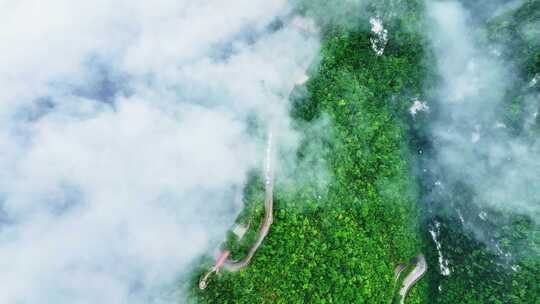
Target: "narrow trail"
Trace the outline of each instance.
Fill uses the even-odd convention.
[[[411,287],[420,279],[421,279],[427,270],[427,263],[424,255],[420,254],[416,257],[416,266],[411,273],[408,274],[403,283],[403,287],[400,289],[399,294],[401,299],[399,304],[404,304],[406,296]]]

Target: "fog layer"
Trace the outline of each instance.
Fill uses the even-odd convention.
[[[429,131],[432,135],[436,154],[434,161],[441,166],[447,185],[436,182],[435,192],[444,192],[447,186],[458,183],[465,184],[473,192],[470,203],[482,210],[527,216],[540,224],[540,192],[537,186],[540,182],[540,143],[528,134],[535,123],[535,118],[539,104],[538,94],[530,93],[526,98],[526,111],[522,134],[518,137],[510,131],[510,127],[503,122],[503,116],[508,115],[503,104],[508,102],[508,91],[517,80],[518,72],[513,64],[501,56],[502,50],[513,46],[490,44],[478,19],[479,15],[467,9],[457,1],[427,1],[428,15],[434,27],[428,32],[435,51],[438,70],[441,80],[436,96],[438,117]],[[485,214],[465,214],[465,218],[487,220]]]
[[[287,93],[317,50],[317,41],[303,32],[297,21],[282,24],[276,20],[289,14],[290,10],[285,0],[179,1],[80,1],[58,0],[46,1],[23,0],[0,2],[0,132],[0,262],[1,282],[0,303],[135,303],[170,302],[175,296],[168,298],[176,279],[187,270],[195,258],[215,248],[241,208],[241,191],[248,171],[262,166],[265,138],[257,132],[248,132],[248,123],[255,121],[262,126],[272,123],[289,148],[294,149],[296,136],[288,127]]]

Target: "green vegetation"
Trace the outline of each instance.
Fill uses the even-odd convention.
[[[401,300],[400,290],[404,287],[404,283],[405,279],[416,267],[417,262],[415,258],[405,264],[402,264],[404,268],[400,272],[395,284],[393,293],[392,304],[399,304]],[[410,289],[407,294],[406,299],[408,304],[410,300],[409,298],[418,298],[419,296],[418,292],[425,292],[427,287],[425,280],[421,279],[415,283]]]
[[[435,201],[427,197],[434,182],[431,173],[422,174],[418,186],[411,169],[413,163],[418,162],[418,167],[426,167],[433,153],[428,133],[430,118],[419,113],[414,120],[406,113],[413,99],[431,96],[438,80],[434,70],[433,58],[421,33],[423,9],[419,1],[296,1],[302,13],[315,19],[322,28],[322,45],[320,63],[311,70],[312,77],[305,87],[299,88],[293,93],[291,113],[297,128],[305,137],[296,157],[297,163],[308,163],[297,168],[293,176],[303,182],[283,183],[278,180],[275,198],[275,220],[270,233],[248,268],[236,274],[226,273],[212,280],[206,291],[193,290],[193,299],[205,303],[399,303],[399,288],[411,267],[403,271],[398,282],[394,282],[393,269],[400,263],[405,263],[421,251],[425,253],[429,265],[428,274],[409,291],[406,303],[540,303],[540,228],[531,218],[487,210],[490,221],[478,221],[474,224],[483,234],[464,226],[456,210],[466,214],[479,214],[481,210],[473,204],[472,190],[464,181],[448,186],[450,190]],[[509,135],[533,142],[537,140],[540,130],[524,128],[531,96],[540,93],[540,83],[530,86],[530,80],[540,73],[540,0],[527,0],[520,6],[494,18],[480,21],[488,30],[487,43],[510,46],[502,49],[502,55],[516,72],[497,115],[508,127]],[[234,258],[240,258],[250,246],[263,215],[263,183],[254,174],[246,191],[246,207],[238,221],[250,224],[250,230],[240,243],[231,235],[225,247],[232,249]],[[380,16],[390,34],[383,57],[371,50],[369,16]],[[438,270],[439,257],[429,232],[436,223],[444,257],[451,262],[451,276],[442,276]],[[421,237],[416,202],[421,196],[427,202]],[[327,167],[329,179],[313,174],[313,168],[323,164]],[[410,152],[422,150],[426,161]],[[436,104],[431,104],[432,113],[438,111]],[[319,159],[312,159],[314,146]]]
[[[465,215],[477,215],[482,211],[473,204],[472,190],[464,183],[446,186],[451,190],[447,198],[441,197],[439,202],[430,202],[432,210],[436,209],[434,220],[440,223],[440,235],[439,240],[442,244],[444,257],[450,261],[452,271],[450,276],[442,276],[437,267],[431,267],[427,277],[431,283],[430,294],[431,303],[451,304],[460,303],[540,303],[540,286],[537,281],[540,276],[540,228],[531,218],[489,210],[486,215],[489,221],[474,220],[469,217],[468,222],[476,227],[476,231],[463,226],[456,211],[456,207]],[[515,79],[509,79],[510,86],[498,113],[500,120],[506,124],[510,135],[524,140],[537,141],[539,134],[526,130],[525,125],[526,114],[532,112],[527,107],[530,102],[527,98],[532,94],[538,94],[540,86],[533,87],[529,85],[531,79],[540,72],[540,35],[535,34],[540,28],[540,0],[528,0],[516,9],[510,10],[493,19],[483,20],[488,32],[489,43],[503,46],[501,56],[515,72]],[[438,256],[435,250],[426,250],[429,265],[438,265]],[[418,146],[426,151],[430,147],[421,144],[425,141],[420,134],[416,139]],[[426,229],[425,234],[426,242],[430,242],[431,237]],[[433,181],[426,180],[424,184],[433,184]]]
[[[304,160],[312,143],[317,142],[332,179],[323,190],[320,186],[321,182],[304,167],[300,166],[295,174],[307,181],[297,186],[278,185],[275,195],[275,218],[270,233],[248,267],[238,273],[226,273],[211,280],[207,289],[202,291],[193,288],[193,298],[203,303],[385,303],[392,301],[394,286],[393,272],[396,265],[409,260],[421,250],[416,204],[417,188],[411,173],[411,156],[407,144],[406,112],[413,98],[420,95],[422,82],[428,69],[423,64],[423,39],[407,29],[418,19],[417,10],[411,10],[402,18],[388,19],[388,25],[392,34],[383,56],[377,57],[371,47],[368,21],[363,19],[363,25],[355,27],[327,23],[323,30],[323,41],[320,64],[312,71],[312,78],[307,84],[308,95],[294,93],[292,114],[300,131],[307,135],[297,155],[299,164]],[[408,297],[408,303],[426,303],[426,284],[419,284]],[[325,119],[330,121],[329,127],[322,133],[311,132],[305,126],[318,123]],[[311,8],[323,3],[314,1]]]
[[[524,123],[528,110],[526,103],[530,101],[526,98],[528,94],[535,90],[537,91],[540,84],[532,88],[529,86],[531,79],[540,74],[540,1],[536,0],[528,0],[519,7],[493,19],[487,21],[488,32],[490,41],[502,45],[512,47],[506,47],[502,49],[502,56],[512,63],[517,72],[516,79],[513,79],[513,86],[508,90],[505,102],[500,112],[503,120],[510,129],[514,136],[522,136]]]
[[[537,283],[540,275],[540,259],[528,249],[529,245],[523,246],[530,241],[530,228],[525,227],[531,224],[520,223],[512,223],[502,230],[494,228],[500,231],[499,241],[508,242],[502,250],[514,253],[514,249],[519,248],[523,251],[509,261],[505,261],[498,253],[495,248],[489,248],[485,243],[478,241],[476,236],[463,229],[456,218],[441,221],[441,242],[446,245],[444,255],[457,267],[453,267],[451,275],[447,277],[437,276],[433,278],[434,286],[441,286],[441,292],[434,290],[431,298],[435,299],[434,303],[540,303],[540,288]],[[437,265],[435,252],[431,258],[432,265]],[[433,269],[436,273],[439,269]]]
[[[223,250],[228,249],[231,253],[231,259],[236,260],[240,260],[244,258],[255,241],[256,241],[259,229],[265,213],[264,207],[265,193],[264,184],[260,174],[256,172],[252,172],[248,178],[247,184],[245,188],[243,197],[244,207],[237,219],[236,223],[247,228],[247,231],[241,240],[231,231],[228,232],[226,242],[224,242],[221,249]]]
[[[407,263],[405,267],[401,272],[396,282],[394,290],[392,303],[395,304],[399,304],[401,297],[399,293],[401,288],[403,287],[404,279],[414,270],[415,266],[414,264]]]

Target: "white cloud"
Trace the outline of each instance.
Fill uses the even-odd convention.
[[[253,115],[263,122],[273,121],[283,138],[296,138],[288,126],[286,96],[317,50],[317,40],[288,24],[274,32],[267,27],[276,17],[288,14],[290,10],[285,0],[257,1],[240,0],[228,1],[104,1],[32,0],[0,1],[0,42],[0,87],[0,235],[1,303],[148,303],[155,300],[163,287],[174,283],[175,278],[188,268],[193,259],[211,249],[232,223],[241,206],[238,196],[245,182],[246,172],[261,165],[264,139],[247,133],[247,118]]]
[[[432,134],[437,147],[436,165],[441,165],[451,180],[465,182],[475,194],[471,202],[483,208],[488,207],[506,214],[519,214],[527,216],[540,223],[540,211],[538,204],[540,194],[533,185],[540,181],[539,150],[540,142],[526,132],[535,123],[533,111],[538,107],[538,100],[531,96],[525,98],[525,111],[531,111],[531,119],[524,121],[523,136],[517,137],[511,134],[504,124],[499,121],[502,116],[500,110],[508,104],[506,92],[511,88],[515,77],[512,65],[499,56],[492,54],[488,51],[490,46],[485,44],[485,33],[475,25],[474,15],[456,1],[437,2],[428,1],[428,11],[434,26],[430,34],[433,43],[438,64],[438,70],[442,78],[438,93],[440,117],[433,123]]]

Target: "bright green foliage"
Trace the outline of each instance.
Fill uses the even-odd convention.
[[[417,200],[419,191],[410,169],[414,160],[406,144],[429,153],[428,118],[419,113],[413,121],[406,112],[413,98],[431,95],[437,78],[421,33],[423,19],[421,1],[384,0],[380,1],[297,0],[300,10],[323,26],[320,64],[312,72],[313,76],[304,89],[295,92],[291,112],[298,129],[306,137],[297,154],[299,162],[309,157],[311,145],[315,143],[331,177],[326,188],[322,188],[311,171],[300,165],[294,175],[308,181],[296,184],[278,184],[275,197],[275,219],[271,231],[248,268],[236,274],[227,273],[211,280],[208,289],[202,292],[193,288],[193,298],[203,303],[390,303],[401,283],[394,284],[394,269],[397,264],[406,262],[420,251],[425,252],[430,270],[409,292],[406,303],[525,303],[540,304],[540,228],[528,218],[490,212],[489,218],[505,225],[483,227],[501,248],[493,248],[461,224],[456,212],[456,206],[465,214],[478,214],[466,185],[456,185],[450,196],[438,202],[434,218],[438,223],[444,257],[452,263],[451,276],[441,276],[438,267],[438,254],[427,231],[431,226],[422,227],[424,243],[418,238]],[[510,88],[498,113],[512,135],[532,140],[536,135],[523,129],[527,97],[540,91],[540,85],[528,86],[530,79],[540,72],[540,0],[524,0],[521,5],[491,20],[484,20],[490,43],[513,46],[503,50],[502,57],[515,64],[516,78],[509,80]],[[226,245],[238,257],[247,249],[262,217],[262,189],[254,178],[241,221],[252,219],[252,229],[240,245],[232,239]],[[371,48],[368,15],[382,17],[390,39],[383,56],[377,57]],[[331,121],[323,131],[309,126],[326,119]],[[506,258],[497,251],[512,252],[512,258]],[[431,105],[432,114],[438,110],[436,104]],[[434,181],[421,181],[427,185]]]
[[[317,122],[319,118],[328,117],[330,138],[323,134],[309,134],[298,154],[299,162],[304,157],[303,148],[313,141],[323,141],[322,154],[326,161],[331,178],[325,190],[318,193],[318,188],[307,183],[299,188],[282,187],[277,189],[275,197],[275,219],[270,233],[256,254],[249,267],[235,274],[227,273],[211,280],[205,292],[194,289],[194,298],[203,303],[390,303],[394,289],[394,269],[398,263],[408,261],[421,250],[416,207],[417,192],[415,180],[411,176],[405,122],[399,117],[404,117],[412,98],[420,93],[421,83],[426,70],[422,63],[422,41],[418,36],[408,32],[401,32],[397,23],[384,55],[377,58],[370,46],[370,34],[360,27],[356,29],[337,26],[326,28],[323,40],[321,61],[311,80],[307,83],[308,97],[295,97],[292,114],[302,132],[302,126],[309,122]],[[427,285],[420,282],[408,295],[408,303],[427,303],[425,298]]]

